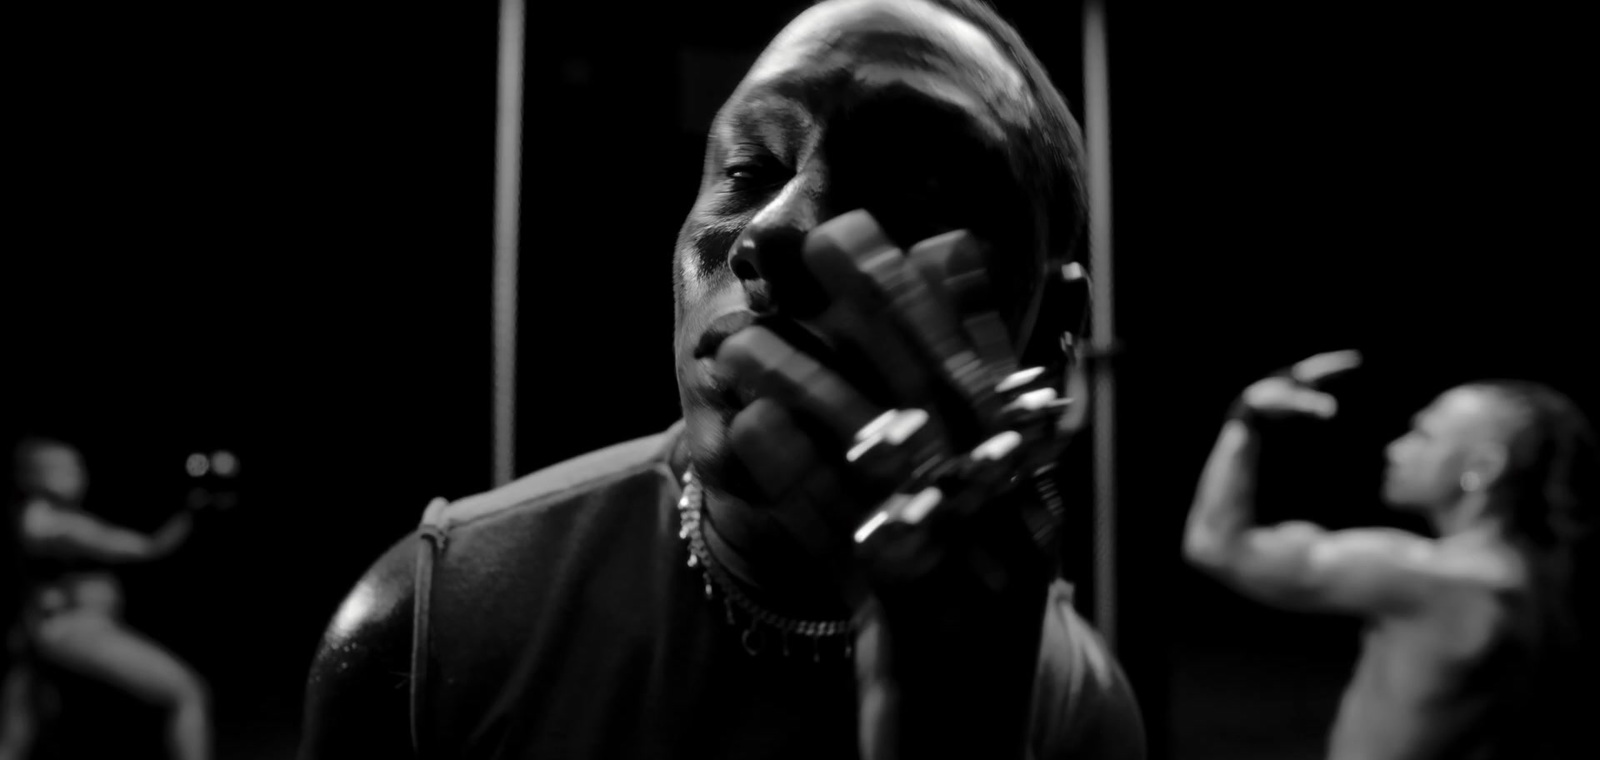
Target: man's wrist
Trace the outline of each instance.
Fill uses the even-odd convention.
[[[1227,415],[1227,420],[1239,422],[1250,428],[1255,429],[1259,424],[1262,418],[1260,412],[1247,402],[1243,393],[1234,400]]]
[[[1240,422],[1253,429],[1258,428],[1260,423],[1267,418],[1263,414],[1246,400],[1247,389],[1239,394],[1235,399],[1227,415],[1227,420]],[[1299,385],[1299,381],[1294,379],[1292,366],[1282,368],[1263,378],[1263,381],[1274,378],[1286,378]]]

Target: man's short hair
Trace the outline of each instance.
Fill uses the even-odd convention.
[[[1084,232],[1087,214],[1087,194],[1082,175],[1083,146],[1081,128],[1044,67],[1014,27],[984,0],[923,0],[931,5],[944,9],[973,24],[988,36],[1007,59],[1016,66],[1033,101],[1028,123],[1008,137],[1012,147],[1014,167],[1025,185],[1024,189],[1039,205],[1039,215],[1049,226],[1046,246],[1053,256],[1062,257],[1075,254]],[[812,6],[823,5],[831,0],[816,0]]]
[[[1080,127],[1043,65],[1033,53],[1016,29],[983,0],[924,0],[958,15],[976,26],[991,38],[1003,54],[1017,67],[1034,102],[1029,121],[1013,141],[1020,153],[1019,176],[1029,185],[1026,189],[1042,204],[1040,210],[1050,226],[1047,248],[1055,256],[1075,255],[1087,221],[1087,195],[1082,176],[1082,136]]]
[[[1032,203],[1039,249],[1033,253],[1059,260],[1076,259],[1087,236],[1087,193],[1082,172],[1083,146],[1081,129],[1050,76],[1015,28],[984,0],[922,0],[933,6],[950,12],[982,30],[1018,70],[1031,99],[1023,125],[1006,125],[1008,158],[1023,195]],[[996,272],[1000,303],[1020,306],[1031,300],[1044,261],[1035,261],[1023,268],[1018,261]],[[822,5],[830,0],[816,0],[811,6]],[[1020,312],[1006,315],[1014,320]]]

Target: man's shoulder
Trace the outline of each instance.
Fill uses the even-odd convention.
[[[408,647],[416,560],[416,533],[412,532],[394,544],[371,564],[338,607],[324,634],[322,654],[337,654],[344,661],[338,670],[348,670],[351,658],[364,659],[379,651],[389,649],[396,651]],[[318,675],[314,669],[312,676],[315,681]]]
[[[33,497],[22,503],[17,509],[24,535],[48,532],[58,527],[61,521],[72,513],[62,509],[48,499],[40,497]]]
[[[567,506],[626,500],[603,497],[632,483],[654,491],[667,475],[667,453],[681,426],[675,425],[668,431],[612,445],[547,467],[504,486],[452,502],[436,498],[423,513],[420,526],[396,542],[366,570],[338,608],[327,627],[312,664],[306,696],[307,746],[322,748],[311,757],[338,756],[332,748],[357,739],[362,725],[389,732],[405,725],[412,665],[419,580],[436,583],[441,566],[450,568],[452,585],[472,586],[471,594],[433,593],[424,610],[448,600],[453,606],[496,608],[498,585],[523,583],[518,571],[530,549],[561,543],[561,536],[541,535],[518,522],[565,514]],[[560,527],[552,521],[542,521],[538,527]]]
[[[605,447],[546,467],[503,486],[458,500],[430,507],[423,519],[424,528],[449,532],[527,512],[536,512],[560,503],[574,501],[594,491],[628,478],[667,467],[668,450],[681,432],[681,421],[665,431]]]
[[[1334,532],[1336,539],[1320,549],[1319,559],[1391,567],[1405,571],[1438,593],[1425,595],[1425,599],[1442,599],[1445,592],[1483,592],[1495,594],[1518,588],[1523,584],[1523,569],[1517,551],[1500,542],[1487,541],[1475,536],[1433,538],[1394,528],[1359,528]]]
[[[358,748],[375,756],[401,757],[410,744],[406,731],[409,699],[416,536],[415,532],[397,542],[373,563],[342,602],[325,631],[311,664],[305,693],[301,757],[307,760],[349,756]]]
[[[1438,573],[1457,587],[1474,589],[1494,594],[1523,589],[1528,584],[1528,570],[1525,559],[1515,548],[1504,542],[1446,540],[1438,541],[1437,559]]]
[[[423,512],[420,526],[395,543],[368,568],[338,610],[329,629],[330,638],[366,638],[409,626],[419,560],[427,539],[434,538],[433,549],[440,549],[461,533],[496,532],[499,520],[523,514],[537,513],[554,505],[575,500],[623,480],[666,466],[662,452],[678,429],[676,425],[668,431],[620,443],[551,465],[499,488],[454,501],[435,499]]]

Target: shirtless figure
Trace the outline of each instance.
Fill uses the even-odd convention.
[[[16,474],[21,500],[15,512],[25,569],[26,594],[20,627],[10,632],[10,646],[26,650],[30,658],[115,686],[135,697],[166,708],[168,715],[167,739],[171,758],[197,760],[210,757],[206,688],[201,678],[171,653],[127,627],[120,618],[121,592],[106,566],[167,557],[190,532],[191,518],[182,512],[150,536],[108,524],[83,511],[81,504],[89,481],[78,450],[59,441],[34,440],[17,447]],[[36,727],[33,672],[25,663],[10,668],[0,693],[0,760],[25,757]]]
[[[1189,561],[1247,596],[1283,609],[1358,615],[1368,620],[1359,665],[1341,703],[1327,755],[1336,760],[1392,760],[1577,757],[1575,729],[1587,708],[1574,696],[1591,692],[1594,654],[1581,637],[1588,613],[1577,610],[1585,574],[1578,544],[1591,542],[1596,451],[1592,430],[1569,400],[1542,385],[1505,381],[1469,384],[1447,391],[1414,418],[1412,429],[1389,446],[1383,498],[1391,505],[1428,516],[1438,539],[1392,529],[1326,530],[1303,521],[1262,528],[1252,525],[1259,421],[1290,416],[1332,417],[1337,402],[1316,387],[1321,380],[1359,365],[1360,355],[1345,350],[1305,359],[1286,374],[1258,381],[1243,393],[1206,466],[1188,524],[1184,548]]]

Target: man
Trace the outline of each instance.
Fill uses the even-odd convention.
[[[0,700],[0,760],[25,757],[39,719],[34,698],[37,674],[28,659],[111,685],[138,699],[166,709],[168,754],[177,760],[202,760],[210,756],[209,706],[205,682],[173,654],[127,627],[121,618],[121,592],[106,566],[161,559],[184,542],[193,522],[182,512],[150,536],[103,522],[81,508],[89,483],[80,452],[66,442],[32,438],[17,446],[15,461],[20,504],[14,513],[22,552],[27,595],[20,629],[12,631],[12,643],[29,654],[7,673]]]
[[[932,756],[1142,758],[1143,741],[1137,708],[1119,670],[1013,517],[1036,506],[1017,497],[1017,509],[974,509],[981,475],[907,498],[888,496],[909,481],[908,452],[965,452],[997,429],[987,389],[1016,371],[1018,347],[1047,354],[1059,335],[1030,340],[1048,254],[1069,250],[1083,230],[1077,130],[1060,96],[1015,33],[980,3],[914,0],[835,0],[814,6],[779,33],[717,116],[709,137],[700,195],[680,233],[675,259],[677,373],[685,420],[666,432],[559,464],[490,493],[429,508],[422,529],[379,559],[337,612],[311,670],[302,757],[866,757],[878,760]],[[975,510],[967,543],[947,532],[918,547],[920,517]],[[963,461],[1010,461],[1017,438],[998,434]],[[974,238],[997,253],[983,259]]]
[[[1318,384],[1359,364],[1358,353],[1336,352],[1310,357],[1285,374],[1258,381],[1243,393],[1203,472],[1184,544],[1189,561],[1253,598],[1287,609],[1360,615],[1368,621],[1360,663],[1343,699],[1331,737],[1330,758],[1347,760],[1593,757],[1594,746],[1578,750],[1595,704],[1586,697],[1594,682],[1592,578],[1596,478],[1600,471],[1593,431],[1572,402],[1543,385],[1506,381],[1475,383],[1447,391],[1414,418],[1412,429],[1389,446],[1384,497],[1392,506],[1426,515],[1440,536],[1434,539],[1392,529],[1325,530],[1301,521],[1265,528],[1252,525],[1259,423],[1278,417],[1331,418],[1338,405]]]

